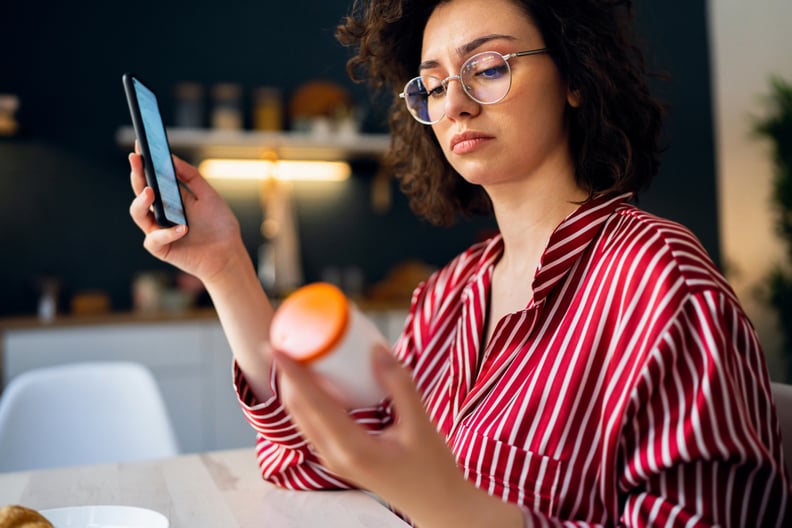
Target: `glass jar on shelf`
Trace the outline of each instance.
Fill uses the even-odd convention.
[[[278,131],[283,129],[283,115],[281,91],[278,88],[266,86],[260,87],[254,92],[253,111],[253,125],[254,129],[264,131]]]
[[[174,123],[176,127],[189,128],[200,128],[204,126],[204,88],[201,84],[194,82],[181,82],[176,85],[174,92],[176,105],[175,106],[175,118]]]
[[[242,89],[240,85],[233,83],[221,83],[213,86],[212,90],[213,98],[213,104],[211,120],[212,129],[221,130],[241,130],[243,127],[243,118],[241,98],[242,98]]]

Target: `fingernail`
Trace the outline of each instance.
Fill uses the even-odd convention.
[[[175,231],[177,232],[175,233],[181,234],[185,233],[187,229],[185,225],[177,225]]]

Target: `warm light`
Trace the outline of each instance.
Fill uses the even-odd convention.
[[[206,177],[210,179],[255,179],[259,180],[273,178],[278,180],[301,181],[341,181],[349,178],[351,171],[349,164],[345,162],[315,161],[302,161],[280,160],[276,161],[262,160],[222,159],[207,159],[200,163],[199,170]]]
[[[349,164],[345,162],[313,161],[276,161],[274,175],[278,180],[288,180],[297,181],[302,180],[325,181],[341,181],[349,178],[351,171]]]

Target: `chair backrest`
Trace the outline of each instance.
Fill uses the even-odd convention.
[[[143,365],[127,362],[88,362],[41,368],[22,373],[11,380],[0,397],[0,472],[64,466],[108,463],[171,456],[179,452],[173,428],[158,386],[151,372]]]
[[[788,475],[792,476],[792,385],[772,382],[771,387],[774,399],[782,436],[782,444]]]

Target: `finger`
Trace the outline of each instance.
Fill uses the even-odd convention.
[[[174,167],[179,178],[186,183],[195,183],[204,179],[196,167],[173,154]]]
[[[130,153],[128,157],[131,170],[130,175],[130,180],[133,191],[138,196],[146,185],[143,169],[142,158],[139,154],[134,153]]]
[[[140,144],[138,139],[135,139],[134,146],[134,150],[136,154],[140,154],[141,153],[140,148]]]
[[[377,347],[372,351],[374,371],[376,378],[385,391],[390,395],[401,429],[408,435],[425,429],[430,422],[427,420],[426,411],[410,374],[396,359],[386,347]]]
[[[198,196],[204,196],[213,191],[209,183],[205,180],[196,167],[178,157],[179,156],[172,155],[174,166],[180,186],[191,196],[197,199]]]
[[[183,225],[179,225],[174,227],[157,229],[148,232],[144,241],[144,248],[152,254],[158,257],[163,257],[170,245],[185,236],[187,232],[187,226]]]
[[[154,194],[152,188],[144,187],[132,202],[129,209],[130,215],[135,223],[143,232],[147,234],[154,230],[159,228],[151,211],[151,206],[154,200]]]
[[[281,352],[273,350],[273,357],[281,377],[281,386],[288,389],[288,394],[284,394],[284,403],[293,419],[303,434],[317,450],[322,458],[329,461],[331,466],[335,468],[346,465],[355,453],[361,451],[362,446],[372,438],[351,419],[343,407],[326,391],[317,383],[316,376],[306,367],[299,364]]]
[[[292,393],[299,394],[300,397],[288,398],[289,411],[313,422],[329,418],[354,423],[343,408],[321,385],[309,368],[298,363],[290,357],[276,349],[272,349],[271,353],[281,376],[287,379]]]

